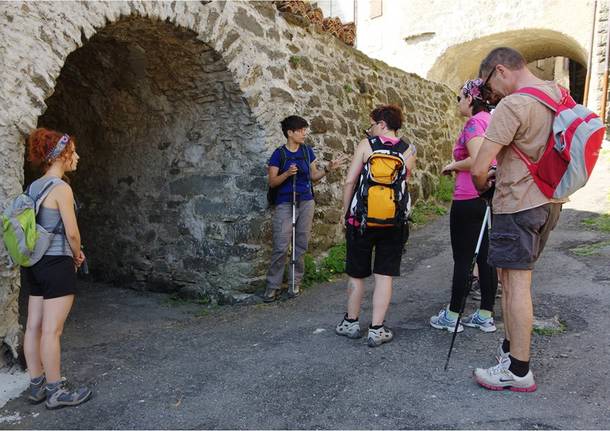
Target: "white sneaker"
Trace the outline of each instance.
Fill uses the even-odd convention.
[[[378,329],[373,329],[369,327],[368,332],[367,343],[369,347],[377,347],[384,343],[389,342],[393,339],[393,332],[384,325]]]
[[[443,307],[438,314],[431,317],[430,320],[430,325],[437,329],[445,329],[452,334],[455,330],[457,319],[451,319],[448,315],[447,308]],[[462,325],[460,324],[457,329],[457,332],[462,332],[464,329]]]
[[[504,352],[502,346],[502,344],[500,344],[497,349],[496,352],[495,357],[498,363],[502,362],[504,360],[509,358],[510,352]]]
[[[485,318],[479,315],[480,309],[478,309],[470,315],[463,318],[461,322],[468,327],[478,328],[484,332],[495,332],[497,328],[496,328],[493,317]]]
[[[335,330],[336,334],[340,335],[345,336],[352,339],[360,338],[362,335],[360,330],[359,321],[357,320],[354,322],[348,322],[344,317],[342,321],[336,326]]]
[[[535,392],[537,388],[531,369],[524,377],[518,377],[509,370],[510,364],[510,358],[506,358],[495,366],[486,369],[480,368],[475,369],[473,374],[475,379],[479,385],[487,389],[497,391],[507,389],[517,392]]]

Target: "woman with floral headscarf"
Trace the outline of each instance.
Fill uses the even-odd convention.
[[[482,99],[480,88],[482,80],[467,80],[457,97],[459,113],[468,118],[453,148],[453,161],[443,168],[442,174],[449,175],[455,172],[455,185],[450,215],[450,231],[454,265],[451,299],[449,306],[442,308],[438,314],[431,317],[430,322],[432,327],[454,332],[463,299],[467,293],[469,272],[487,205],[480,197],[471,179],[470,168],[482,143],[484,134],[490,120],[490,106]],[[494,309],[495,295],[497,288],[497,278],[496,269],[487,265],[488,243],[488,235],[485,231],[477,260],[481,293],[480,308],[460,320],[465,326],[474,327],[486,332],[494,332],[496,328],[492,314]],[[463,329],[461,323],[457,329],[460,333]]]

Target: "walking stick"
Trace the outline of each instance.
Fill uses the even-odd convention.
[[[449,351],[447,357],[446,362],[444,367],[444,371],[447,371],[448,366],[457,333],[461,318],[465,308],[466,300],[471,288],[473,280],[473,273],[477,260],[480,248],[485,231],[486,228],[491,228],[490,207],[488,203],[487,205],[485,213],[478,239],[473,258],[471,264],[467,284],[467,289],[463,297],[460,310],[453,333]]]
[[[292,183],[293,187],[292,212],[292,273],[292,294],[295,294],[295,276],[296,254],[296,246],[295,248],[296,242],[296,175],[293,175],[293,179]]]

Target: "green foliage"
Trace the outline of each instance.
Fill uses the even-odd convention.
[[[558,328],[542,327],[536,327],[532,328],[532,333],[535,334],[543,336],[551,336],[561,334],[567,331],[567,326],[564,321],[560,321],[560,325]]]
[[[583,220],[582,223],[591,228],[597,230],[607,233],[610,233],[610,214],[602,214],[598,216],[593,218]]]
[[[433,200],[424,201],[419,199],[413,207],[410,218],[415,225],[423,225],[439,216],[447,214],[448,209],[444,206],[439,204]]]
[[[293,55],[289,58],[289,62],[292,66],[296,68],[302,61],[302,57],[300,56]]]
[[[426,200],[419,199],[412,208],[411,219],[415,225],[423,225],[439,216],[447,214],[448,210],[448,204],[450,204],[452,200],[454,187],[454,178],[450,176],[440,176],[434,186],[434,190],[431,196]]]
[[[439,177],[439,181],[436,185],[433,197],[437,200],[441,202],[449,203],[452,201],[453,193],[455,182],[454,177],[450,176],[443,175]]]
[[[326,282],[331,280],[334,275],[343,273],[345,270],[346,244],[342,243],[331,247],[327,256],[321,260],[318,265],[310,254],[305,254],[305,269],[302,283],[302,287],[305,288],[309,287],[316,283]]]
[[[351,85],[349,84],[345,84],[343,87],[343,88],[346,93],[350,93],[354,91]]]
[[[610,241],[603,241],[595,243],[582,245],[569,250],[577,255],[582,257],[586,257],[598,254],[601,249],[605,247],[610,246]]]

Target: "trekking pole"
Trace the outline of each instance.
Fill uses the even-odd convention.
[[[465,308],[466,300],[473,282],[473,273],[477,260],[480,248],[485,231],[486,228],[491,228],[490,207],[488,203],[485,213],[478,239],[473,258],[471,264],[467,284],[467,289],[463,297],[460,310],[453,333],[451,342],[444,369],[444,371],[447,371],[448,366],[461,318]]]
[[[292,294],[296,293],[295,292],[295,276],[296,254],[296,246],[295,248],[296,242],[296,175],[293,175],[293,179],[292,183],[293,187],[292,212],[292,263],[291,261],[292,267]]]

